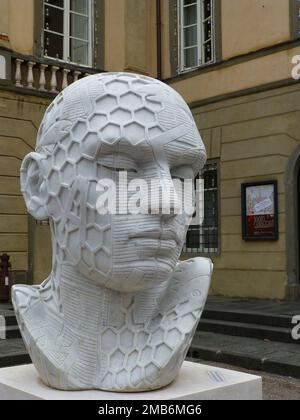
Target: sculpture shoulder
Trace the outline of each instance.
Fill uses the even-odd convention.
[[[187,260],[178,262],[175,272],[175,276],[179,278],[181,277],[188,280],[194,278],[206,276],[210,278],[212,274],[213,270],[213,265],[212,261],[208,258],[200,257],[196,257]]]
[[[210,285],[213,268],[213,265],[210,259],[197,257],[184,261],[178,263],[171,279],[170,278],[169,286],[165,295],[162,305],[166,310],[171,308],[184,302],[188,302],[189,310],[193,311],[194,310],[202,309],[206,300]]]
[[[53,305],[53,290],[51,286],[51,277],[46,278],[41,285],[29,285],[19,284],[12,286],[12,302],[15,310],[23,313],[32,308],[34,304],[39,302],[46,303],[50,307],[52,307],[57,311],[56,305]]]
[[[14,285],[12,288],[12,301],[15,311],[17,310],[23,312],[24,312],[29,308],[31,307],[33,303],[39,301],[40,299],[39,286],[27,285],[22,285]]]

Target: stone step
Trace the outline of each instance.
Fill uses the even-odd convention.
[[[289,343],[300,344],[298,339],[298,341],[293,340],[292,335],[292,328],[267,326],[263,325],[246,323],[240,322],[234,322],[219,320],[201,318],[198,328],[201,331],[232,335],[233,336],[248,337],[250,338],[267,339],[280,342]]]
[[[17,321],[16,317],[14,313],[7,313],[2,315],[5,319],[5,322],[6,326],[17,326]],[[0,314],[1,315],[1,312]]]
[[[202,318],[214,320],[220,320],[232,322],[240,322],[244,323],[264,325],[269,326],[287,328],[291,328],[292,322],[292,315],[283,315],[267,313],[241,310],[234,310],[218,309],[214,308],[210,309],[205,308],[202,315]],[[209,303],[207,306],[209,307]]]
[[[6,338],[6,340],[10,339],[21,338],[21,334],[18,326],[16,325],[12,325],[14,326],[6,326],[5,329],[4,333],[1,326],[0,331],[0,336]]]
[[[30,357],[26,350],[22,339],[18,338],[13,338],[9,340],[0,340],[0,368],[3,367],[32,363]]]
[[[12,305],[7,303],[7,304],[0,303],[0,317],[5,318],[5,322],[6,326],[12,326],[17,325],[17,321],[16,318]],[[3,324],[3,322],[0,323]]]
[[[260,339],[220,334],[208,332],[201,332],[197,331],[194,337],[187,356],[193,358],[214,362],[224,363],[253,370],[260,370],[285,376],[290,376],[296,378],[300,378],[300,358],[299,345],[291,343],[285,343]]]

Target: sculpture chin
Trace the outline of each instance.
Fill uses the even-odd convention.
[[[35,366],[44,382],[57,389],[72,390],[97,389],[121,392],[133,392],[157,389],[167,385],[175,379],[187,352],[202,312],[207,297],[212,271],[212,264],[209,259],[195,258],[178,264],[171,279],[165,284],[150,290],[133,293],[116,292],[96,285],[88,280],[84,281],[74,275],[66,268],[62,270],[59,282],[61,303],[59,307],[53,296],[54,283],[58,284],[57,279],[50,278],[41,286],[32,286],[18,285],[13,287],[12,298],[19,325],[25,344]]]
[[[93,281],[98,285],[118,292],[129,293],[140,292],[144,290],[148,290],[158,286],[168,281],[171,277],[176,267],[176,260],[173,258],[167,258],[165,255],[161,258],[155,258],[141,259],[136,262],[129,262],[120,267],[121,269],[113,271],[107,276],[102,276],[100,270],[89,270],[84,266],[78,264],[78,270],[84,277]],[[127,270],[129,274],[124,274]]]

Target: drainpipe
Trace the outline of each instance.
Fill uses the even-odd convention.
[[[157,53],[157,79],[161,81],[162,75],[162,58],[161,37],[161,0],[156,0],[156,23]]]

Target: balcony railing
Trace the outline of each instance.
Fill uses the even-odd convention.
[[[99,73],[96,70],[85,67],[78,66],[50,59],[40,59],[18,55],[11,55],[11,82],[18,88],[45,93],[53,94],[55,95],[72,83],[91,74]]]

